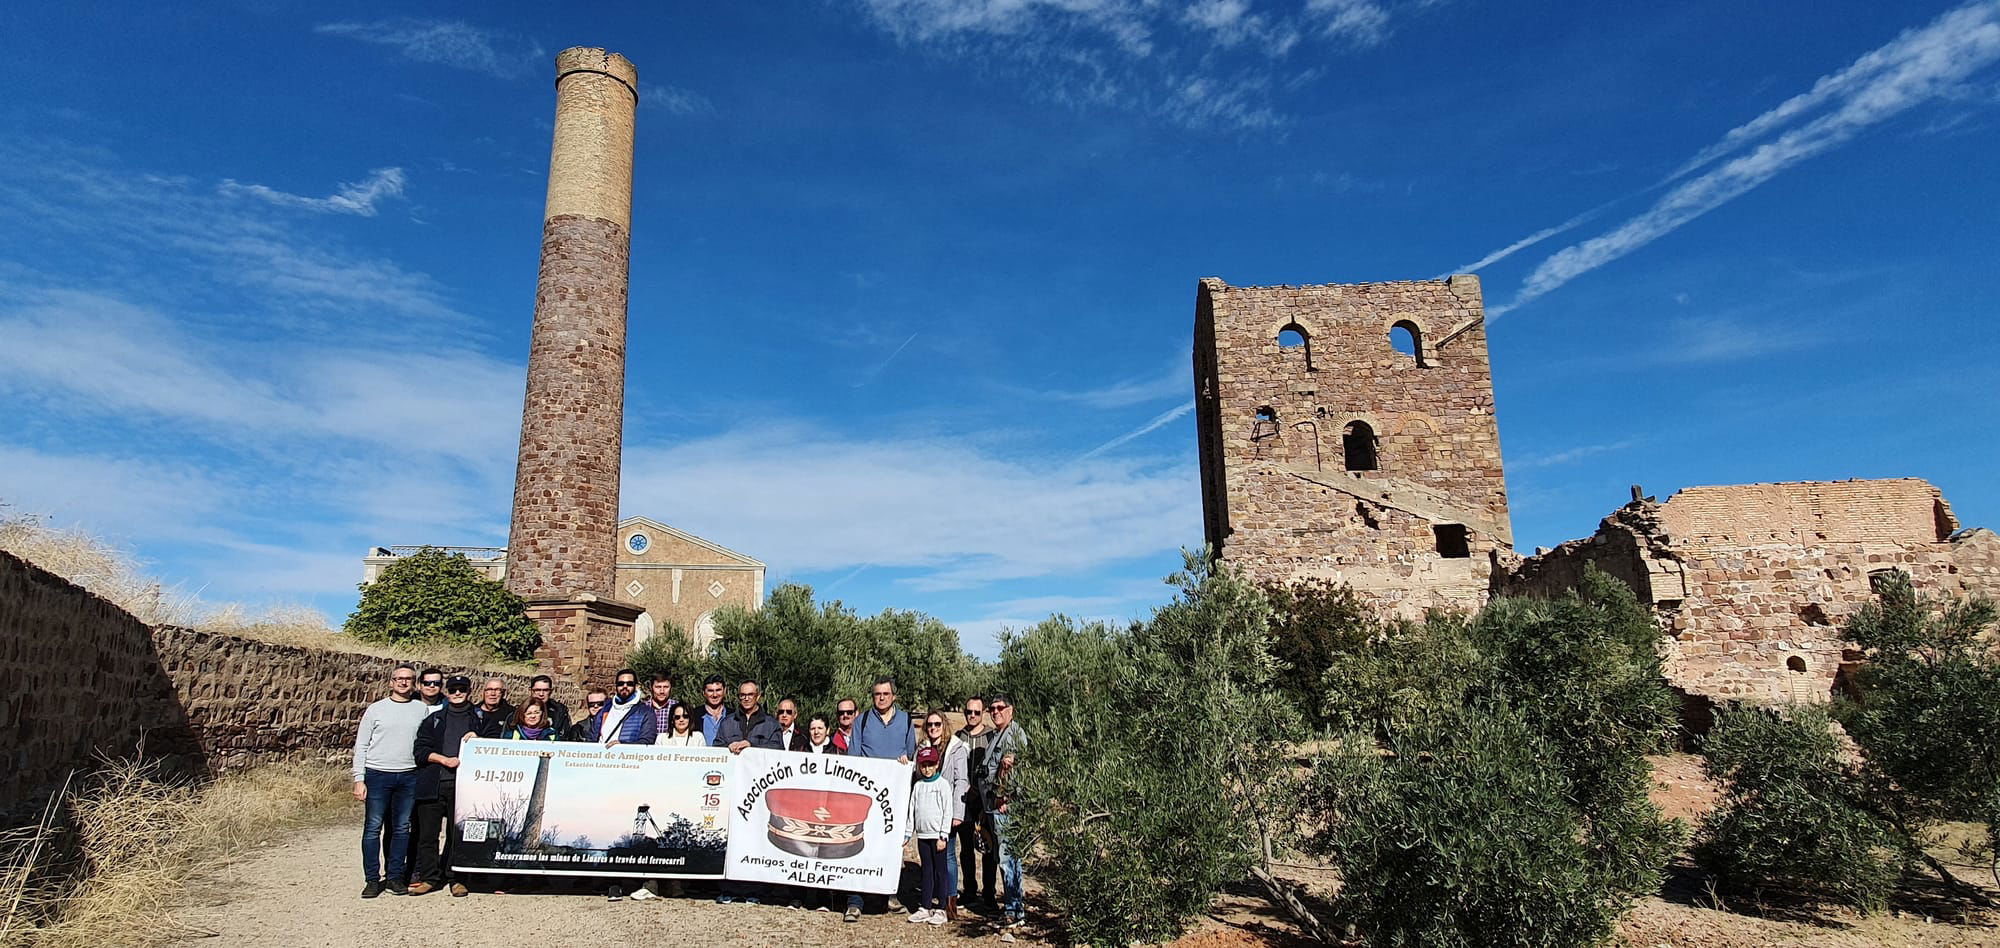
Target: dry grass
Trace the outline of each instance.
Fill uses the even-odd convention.
[[[155,944],[203,933],[175,917],[191,881],[226,858],[295,826],[332,819],[350,806],[345,767],[317,761],[274,764],[230,774],[204,785],[162,778],[153,766],[131,762],[112,762],[64,801],[67,818],[11,835],[0,854],[0,904],[7,912],[0,924],[0,945],[63,948],[109,944]]]
[[[304,605],[278,604],[254,610],[237,603],[211,604],[176,587],[167,588],[147,574],[133,554],[78,528],[55,528],[33,516],[0,517],[0,550],[11,552],[121,607],[149,625],[173,625],[283,645],[387,657],[444,667],[533,673],[534,663],[504,662],[483,648],[437,644],[384,644],[358,641],[333,628],[325,614]]]

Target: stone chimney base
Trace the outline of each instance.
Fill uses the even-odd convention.
[[[560,681],[571,682],[586,688],[594,684],[610,687],[612,675],[624,665],[625,655],[634,643],[634,623],[644,608],[638,605],[600,598],[587,593],[562,598],[533,598],[526,600],[526,615],[541,627],[543,642],[535,655],[542,671]]]

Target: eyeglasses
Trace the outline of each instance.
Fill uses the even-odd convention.
[[[934,721],[925,723],[928,729],[943,729],[947,725],[943,722]]]
[[[778,716],[795,716],[798,712],[794,709],[784,709],[782,708],[777,711]]]
[[[670,720],[690,720],[689,716],[683,713],[677,712],[670,715]]]
[[[619,680],[615,683],[617,687],[636,687],[636,680]]]
[[[858,712],[853,709],[844,709],[839,711],[838,712],[839,716],[848,717],[856,715]]]
[[[738,697],[744,699],[749,699],[758,697],[760,693],[756,691],[742,691],[744,692],[739,692]]]
[[[601,707],[606,703],[603,701],[588,701],[585,706],[593,708]]]
[[[984,712],[981,710],[967,708],[962,713],[967,717],[974,717],[979,716]]]
[[[469,689],[457,688],[453,688],[448,691],[448,694],[465,695],[470,693]]]
[[[1011,709],[1011,705],[1005,704],[995,704],[990,706],[990,710],[997,712]]]
[[[441,687],[443,683],[441,679],[437,680],[422,680],[418,683],[423,687],[432,688]]]

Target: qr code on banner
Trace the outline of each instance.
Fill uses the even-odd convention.
[[[487,842],[489,826],[492,821],[481,819],[467,820],[462,827],[461,837],[465,842]]]

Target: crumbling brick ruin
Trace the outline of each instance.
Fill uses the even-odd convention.
[[[1194,371],[1206,537],[1213,551],[1257,580],[1288,582],[1317,577],[1345,583],[1395,613],[1415,617],[1428,608],[1477,606],[1488,594],[1496,567],[1511,556],[1512,541],[1478,278],[1458,275],[1447,280],[1312,286],[1233,287],[1214,277],[1202,280],[1198,289]],[[1401,334],[1404,352],[1391,343]]]
[[[2000,537],[1985,529],[1962,530],[1936,487],[1915,478],[1687,488],[1662,503],[1640,498],[1606,518],[1595,535],[1522,560],[1513,551],[1479,284],[1473,276],[1443,280],[1339,285],[1233,287],[1215,278],[1201,280],[1197,300],[1194,372],[1205,533],[1214,553],[1255,580],[1282,582],[1321,578],[1348,584],[1390,614],[1414,618],[1433,608],[1474,610],[1494,594],[1557,595],[1575,586],[1589,563],[1631,585],[1662,621],[1669,680],[1690,695],[1722,700],[1826,702],[1843,665],[1859,659],[1840,638],[1843,623],[1872,596],[1871,575],[1899,567],[1925,592],[2000,595]]]
[[[1526,559],[1499,586],[1507,594],[1555,594],[1574,585],[1587,562],[1631,585],[1643,601],[1651,603],[1667,635],[1667,677],[1681,689],[1711,698],[1762,701],[1829,701],[1840,667],[1859,658],[1849,650],[1839,631],[1857,608],[1872,599],[1871,576],[1900,568],[1924,591],[2000,595],[2000,538],[1985,528],[1962,531],[1938,489],[1919,478],[1689,487],[1661,502],[1638,498],[1603,521],[1596,534]]]

